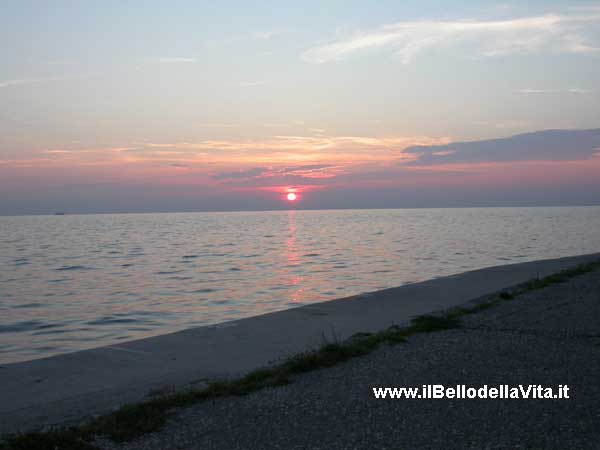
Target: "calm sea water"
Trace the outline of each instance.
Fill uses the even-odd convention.
[[[255,315],[489,266],[600,251],[600,207],[570,208],[506,208],[312,211],[0,217],[0,363],[21,361]]]

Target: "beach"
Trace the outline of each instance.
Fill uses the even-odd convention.
[[[600,400],[597,376],[600,371],[600,270],[595,271],[537,290],[464,318],[462,328],[412,336],[404,344],[383,347],[370,354],[327,369],[298,376],[290,385],[268,389],[243,397],[230,397],[205,403],[174,413],[163,430],[122,445],[102,441],[103,450],[216,449],[260,448],[265,449],[385,449],[393,448],[443,449],[594,449],[600,441],[597,405]],[[419,386],[430,383],[451,386],[464,383],[472,386],[534,384],[548,386],[569,385],[570,399],[375,399],[371,391],[373,386]]]
[[[207,380],[233,378],[331,342],[341,342],[358,333],[375,332],[394,326],[405,326],[413,317],[478,301],[506,288],[600,259],[600,254],[587,255],[493,267],[386,290],[186,331],[28,362],[4,365],[0,370],[0,395],[3,399],[0,414],[1,434],[79,422],[113,411],[122,404],[147,399],[149,394],[157,395],[191,387],[201,389]],[[349,416],[341,410],[334,412],[340,402],[371,401],[370,384],[386,386],[447,382],[444,373],[455,381],[492,384],[500,380],[502,374],[524,383],[542,383],[535,370],[545,367],[540,361],[547,359],[548,375],[559,369],[576,375],[576,379],[555,377],[557,383],[570,383],[583,389],[594,385],[586,382],[596,366],[585,339],[580,344],[578,335],[596,333],[598,288],[596,271],[576,278],[572,281],[532,292],[513,302],[490,309],[488,317],[473,315],[462,329],[412,336],[406,345],[381,350],[344,365],[302,376],[290,386],[257,393],[243,399],[213,401],[190,410],[193,424],[194,411],[211,411],[205,419],[214,425],[230,401],[240,402],[240,416],[231,415],[231,427],[237,419],[251,423],[264,419],[267,425],[275,411],[261,396],[289,395],[297,399],[280,405],[295,411],[288,419],[301,410],[292,406],[298,401],[315,411],[326,409],[343,421]],[[263,404],[252,417],[243,417],[243,404],[254,401]],[[328,401],[320,400],[311,406],[309,393],[293,391],[301,386]],[[408,367],[413,364],[413,372],[399,375],[393,370],[382,378],[390,368]],[[366,369],[362,382],[355,381],[350,371]],[[248,446],[241,437],[239,443],[219,443],[232,449]],[[516,329],[517,341],[507,330],[505,338],[499,338],[503,329]],[[375,414],[386,401],[365,407]],[[176,435],[196,441],[192,435],[177,431]],[[592,401],[593,393],[575,397]],[[371,429],[377,429],[374,420],[368,419]],[[303,433],[294,433],[294,439],[302,439]],[[516,308],[506,316],[505,307]],[[151,439],[173,435],[166,432]],[[527,301],[527,295],[533,296],[536,303]],[[261,433],[253,433],[253,439],[260,439]],[[488,421],[490,427],[500,428]]]

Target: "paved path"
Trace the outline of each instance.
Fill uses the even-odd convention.
[[[182,387],[204,378],[214,378],[244,373],[278,359],[321,345],[324,338],[342,340],[359,331],[374,331],[405,322],[415,315],[447,308],[532,278],[549,274],[577,264],[599,258],[599,254],[494,267],[377,292],[373,294],[347,298],[208,327],[203,327],[151,338],[29,362],[5,365],[0,368],[0,434],[49,425],[73,422],[94,414],[109,412],[122,403],[140,400],[152,390],[168,387]]]
[[[331,368],[299,376],[288,386],[265,390],[243,397],[223,398],[176,412],[165,429],[125,445],[105,444],[106,450],[313,449],[383,449],[490,450],[507,449],[583,450],[600,449],[600,270],[574,278],[567,283],[532,292],[483,312],[466,318],[462,329],[412,336],[407,343],[380,349],[368,355]],[[464,384],[471,386],[509,384],[569,385],[571,398],[562,400],[514,399],[500,400],[482,399],[376,400],[370,389],[375,386],[420,386],[428,383],[449,385]]]

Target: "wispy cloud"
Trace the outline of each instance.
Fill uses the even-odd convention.
[[[305,123],[304,121],[300,120],[292,120],[294,121],[278,122],[265,122],[259,125],[265,128],[304,128],[306,124]]]
[[[533,128],[533,123],[528,121],[509,120],[505,121],[492,122],[488,121],[479,121],[473,122],[474,125],[493,128],[500,129],[520,129]]]
[[[240,87],[252,87],[259,86],[267,84],[267,82],[265,81],[234,81],[225,83],[227,85],[225,86]]]
[[[393,137],[302,135],[279,135],[257,140],[205,140],[193,142],[144,142],[110,147],[52,148],[41,151],[45,158],[70,164],[96,165],[103,164],[130,164],[139,165],[155,163],[169,164],[176,163],[200,167],[211,165],[230,168],[254,167],[258,164],[268,167],[272,173],[275,167],[291,167],[290,165],[322,164],[333,165],[351,165],[359,163],[385,163],[410,159],[414,159],[415,155],[405,154],[401,151],[408,146],[442,144],[449,142],[449,138],[409,137]],[[310,171],[320,171],[316,166],[311,166]]]
[[[134,150],[139,147],[101,147],[97,148],[92,148],[60,149],[49,149],[41,151],[46,154],[61,155],[76,155],[88,153],[106,154],[108,152],[112,152],[116,153],[125,152],[130,150]]]
[[[0,88],[5,88],[14,86],[35,84],[54,81],[59,81],[65,79],[61,77],[54,77],[52,78],[30,78],[16,79],[0,81]]]
[[[195,123],[194,126],[202,128],[238,128],[241,126],[239,123],[217,122],[204,122],[200,123]]]
[[[201,44],[207,48],[215,48],[219,46],[235,44],[251,40],[254,41],[269,41],[275,36],[281,34],[284,30],[260,30],[252,32],[236,34],[225,37],[206,40]]]
[[[320,164],[303,164],[305,165],[275,167],[271,166],[265,167],[254,167],[247,169],[230,172],[218,172],[213,174],[213,178],[220,180],[225,180],[236,181],[234,180],[244,181],[269,178],[280,178],[293,177],[301,179],[324,179],[333,178],[338,175],[345,172],[343,165]]]
[[[38,160],[25,162],[30,165],[34,163],[80,166],[143,167],[166,167],[185,166],[201,174],[209,175],[216,180],[267,180],[273,182],[293,181],[297,179],[320,179],[335,178],[343,174],[403,167],[407,169],[453,164],[484,164],[532,161],[587,161],[597,153],[600,145],[600,130],[591,130],[556,130],[523,134],[507,138],[469,142],[452,142],[450,138],[414,137],[335,136],[319,135],[282,135],[253,140],[204,140],[193,142],[134,143],[109,147],[53,148],[42,151]]]
[[[412,159],[415,155],[405,154],[401,151],[409,146],[444,144],[450,142],[450,138],[412,137],[394,137],[299,135],[278,135],[266,139],[250,140],[206,140],[197,142],[145,143],[147,149],[157,149],[180,150],[188,152],[189,159],[193,160],[201,153],[203,162],[210,161],[221,164],[241,164],[254,163],[274,165],[287,165],[291,162],[307,164],[339,163],[340,161],[365,162],[388,162],[394,160]]]
[[[151,57],[147,58],[142,58],[137,61],[142,63],[165,64],[193,63],[197,63],[197,58],[187,57]]]
[[[562,93],[575,94],[584,94],[592,92],[587,89],[572,87],[570,88],[558,89],[533,89],[529,88],[525,89],[521,89],[517,91],[520,94],[558,94]]]
[[[421,52],[428,49],[458,45],[469,47],[469,53],[491,57],[512,54],[526,54],[544,51],[564,53],[587,53],[600,51],[600,49],[589,41],[588,32],[600,22],[600,13],[593,11],[586,14],[579,13],[548,14],[536,16],[497,20],[414,21],[398,22],[367,31],[356,31],[350,36],[311,48],[303,55],[305,60],[316,63],[325,63],[344,59],[357,52],[376,49],[392,49],[404,63],[409,63]]]
[[[272,38],[274,36],[280,32],[274,31],[256,31],[258,32],[251,33],[251,37],[258,40],[268,40]]]

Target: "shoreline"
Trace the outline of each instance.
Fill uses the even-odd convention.
[[[121,404],[143,400],[152,391],[190,387],[207,379],[228,378],[242,374],[298,353],[316,348],[326,342],[342,341],[359,332],[375,332],[393,325],[403,325],[415,316],[463,305],[479,298],[537,277],[542,277],[600,258],[600,253],[490,267],[417,283],[237,320],[79,352],[0,366],[0,397],[4,400],[0,408],[0,434],[59,424],[73,423],[92,416],[112,411]]]

